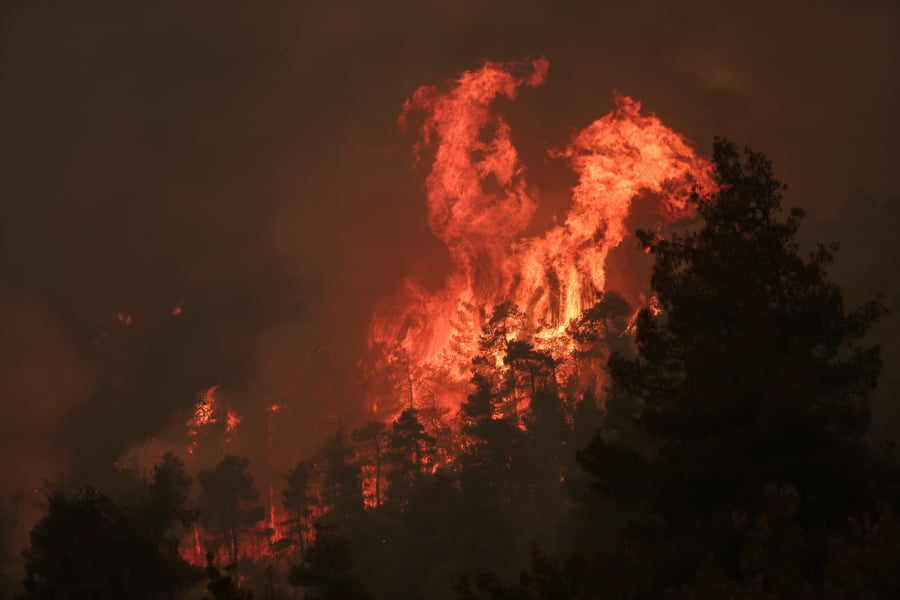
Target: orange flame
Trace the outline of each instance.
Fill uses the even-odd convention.
[[[189,454],[193,454],[199,443],[199,438],[202,432],[217,421],[215,414],[217,401],[216,394],[220,385],[214,385],[203,392],[199,397],[192,416],[187,420],[188,433],[192,439],[188,449]]]
[[[692,207],[687,201],[693,185],[713,189],[709,162],[697,156],[680,135],[663,125],[655,115],[642,115],[638,101],[616,94],[616,109],[579,132],[565,149],[551,152],[552,157],[564,159],[579,177],[565,221],[532,238],[522,236],[537,206],[526,185],[525,169],[511,140],[509,126],[493,105],[499,97],[514,100],[520,87],[543,84],[549,63],[542,58],[531,63],[529,73],[516,75],[524,65],[488,62],[478,71],[466,72],[444,92],[435,87],[421,87],[405,102],[400,120],[405,126],[414,113],[422,113],[420,140],[415,147],[417,154],[430,147],[435,153],[426,185],[430,229],[448,248],[453,267],[442,288],[432,292],[414,279],[406,279],[398,292],[381,303],[370,324],[369,347],[386,353],[389,363],[404,365],[409,381],[410,404],[414,402],[414,380],[440,372],[439,378],[457,383],[468,380],[469,359],[477,353],[479,335],[493,308],[510,300],[524,313],[523,329],[513,334],[548,350],[564,335],[567,324],[596,302],[606,287],[606,258],[625,238],[633,199],[642,192],[655,193],[662,224],[691,215]],[[461,397],[445,387],[441,402],[455,408]]]

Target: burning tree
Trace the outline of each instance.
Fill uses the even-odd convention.
[[[612,353],[626,351],[632,341],[628,333],[629,321],[634,314],[634,310],[626,299],[620,294],[611,290],[603,293],[598,302],[586,310],[579,318],[572,321],[566,331],[574,343],[572,354],[576,367],[575,380],[581,389],[597,388],[601,385],[600,377]]]
[[[353,436],[359,447],[359,452],[364,458],[363,462],[371,467],[368,479],[372,482],[371,491],[374,495],[368,503],[373,506],[381,506],[383,494],[383,470],[387,439],[386,424],[376,421],[369,421],[354,432]]]
[[[436,390],[439,402],[456,411],[465,399],[470,360],[488,342],[497,342],[495,356],[505,354],[508,341],[527,343],[558,360],[570,350],[563,342],[567,326],[589,308],[605,300],[610,310],[619,309],[607,293],[606,261],[611,252],[626,239],[633,200],[643,194],[652,194],[660,226],[691,215],[693,208],[686,200],[694,183],[712,189],[708,162],[697,156],[681,136],[662,124],[656,116],[642,114],[638,101],[617,95],[615,110],[578,132],[564,149],[551,152],[552,157],[565,160],[579,177],[565,218],[539,235],[525,236],[537,203],[512,138],[510,127],[496,106],[502,99],[514,100],[521,89],[542,85],[549,65],[542,57],[527,64],[487,62],[481,69],[465,73],[447,86],[420,87],[404,105],[401,124],[420,123],[419,157],[433,149],[431,168],[425,182],[430,229],[447,248],[452,266],[442,288],[433,291],[414,279],[407,279],[393,296],[384,299],[370,322],[369,342],[374,364],[394,370],[393,388],[403,391],[386,410],[394,415],[406,407],[422,408],[415,400],[420,386]],[[484,339],[481,333],[498,329],[518,321],[502,338]],[[383,397],[371,403],[385,409]]]

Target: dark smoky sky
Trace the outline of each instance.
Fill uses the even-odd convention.
[[[442,82],[485,59],[516,60],[545,55],[551,64],[545,87],[525,90],[507,114],[547,217],[563,205],[570,179],[545,154],[611,108],[611,90],[633,95],[706,154],[716,133],[767,152],[791,190],[791,198],[850,241],[868,239],[864,228],[898,212],[878,208],[897,190],[900,128],[900,11],[892,1],[783,3],[482,1],[327,2],[323,1],[61,2],[1,0],[0,9],[0,371],[2,479],[16,487],[34,479],[112,461],[132,445],[182,424],[199,390],[218,382],[251,423],[268,401],[286,402],[291,446],[305,452],[339,417],[360,411],[355,370],[373,302],[411,271],[438,279],[445,257],[427,230],[422,169],[412,169],[411,134],[397,129],[401,102],[419,85]],[[854,254],[870,271],[866,286],[880,280],[875,263],[898,247],[889,235]],[[855,191],[875,199],[874,217],[839,224],[854,214]],[[119,311],[134,318],[128,327],[114,318]]]

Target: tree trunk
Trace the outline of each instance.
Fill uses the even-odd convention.
[[[234,581],[237,586],[239,580],[237,575],[238,569],[238,535],[236,527],[231,527],[231,558],[232,568],[231,572]]]
[[[376,506],[381,506],[381,501],[380,491],[381,483],[381,454],[379,441],[377,432],[376,431],[375,444],[375,463],[376,469],[375,484]]]

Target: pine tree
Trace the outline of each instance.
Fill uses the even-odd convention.
[[[637,318],[637,358],[614,356],[611,360],[612,390],[621,414],[631,413],[643,435],[641,444],[599,432],[578,458],[601,492],[645,511],[630,521],[615,559],[634,568],[636,588],[651,596],[694,575],[701,559],[711,556],[728,574],[739,572],[740,552],[730,515],[740,512],[751,517],[765,512],[768,486],[789,486],[799,494],[796,516],[804,535],[844,524],[849,514],[867,507],[872,470],[863,437],[868,421],[867,397],[875,385],[880,366],[878,349],[861,345],[862,338],[884,309],[878,300],[847,311],[839,287],[827,278],[836,247],[819,246],[804,258],[795,239],[804,213],[796,208],[783,215],[781,205],[785,186],[774,178],[768,158],[748,149],[743,155],[727,140],[715,140],[714,153],[718,190],[710,196],[694,196],[703,227],[664,239],[652,232],[639,232],[640,241],[656,256],[651,283],[657,299],[655,310],[643,309]],[[813,555],[799,558],[806,575],[825,559]]]
[[[308,600],[365,600],[371,598],[371,594],[353,573],[352,554],[349,539],[328,527],[318,523],[314,542],[304,553],[302,563],[291,567],[288,574],[289,583],[293,586],[304,588],[304,598]]]
[[[312,501],[310,485],[311,481],[311,467],[306,461],[300,461],[286,476],[286,486],[282,493],[282,503],[290,516],[288,526],[294,543],[298,544],[301,553],[305,550],[308,537],[311,533]]]
[[[264,519],[265,511],[258,503],[259,494],[248,471],[249,458],[227,455],[211,470],[201,471],[198,475],[200,490],[198,502],[201,523],[211,531],[220,536],[228,544],[230,553],[230,567],[232,575],[237,573],[240,551],[240,536]]]
[[[105,599],[124,598],[148,599],[176,597],[200,578],[201,574],[184,561],[178,552],[177,522],[174,516],[161,518],[154,505],[156,498],[144,498],[129,504],[118,503],[93,488],[86,488],[70,496],[58,490],[47,490],[46,513],[31,531],[29,548],[25,552],[25,574],[23,600],[91,598]]]
[[[383,471],[388,436],[384,422],[370,421],[353,432],[353,438],[360,447],[360,453],[365,456],[372,470],[373,488],[372,492],[374,496],[373,503],[376,507],[382,504],[384,476]]]
[[[318,452],[316,460],[320,467],[321,483],[321,497],[326,519],[333,524],[339,523],[357,516],[363,512],[363,499],[360,467],[356,459],[354,447],[351,439],[343,425],[339,425],[334,434],[324,441]]]
[[[416,409],[411,408],[403,411],[393,423],[389,441],[389,451],[388,456],[389,466],[387,474],[388,488],[388,496],[391,501],[402,506],[408,503],[416,487],[420,485],[434,454],[434,437],[427,433],[418,418]]]

